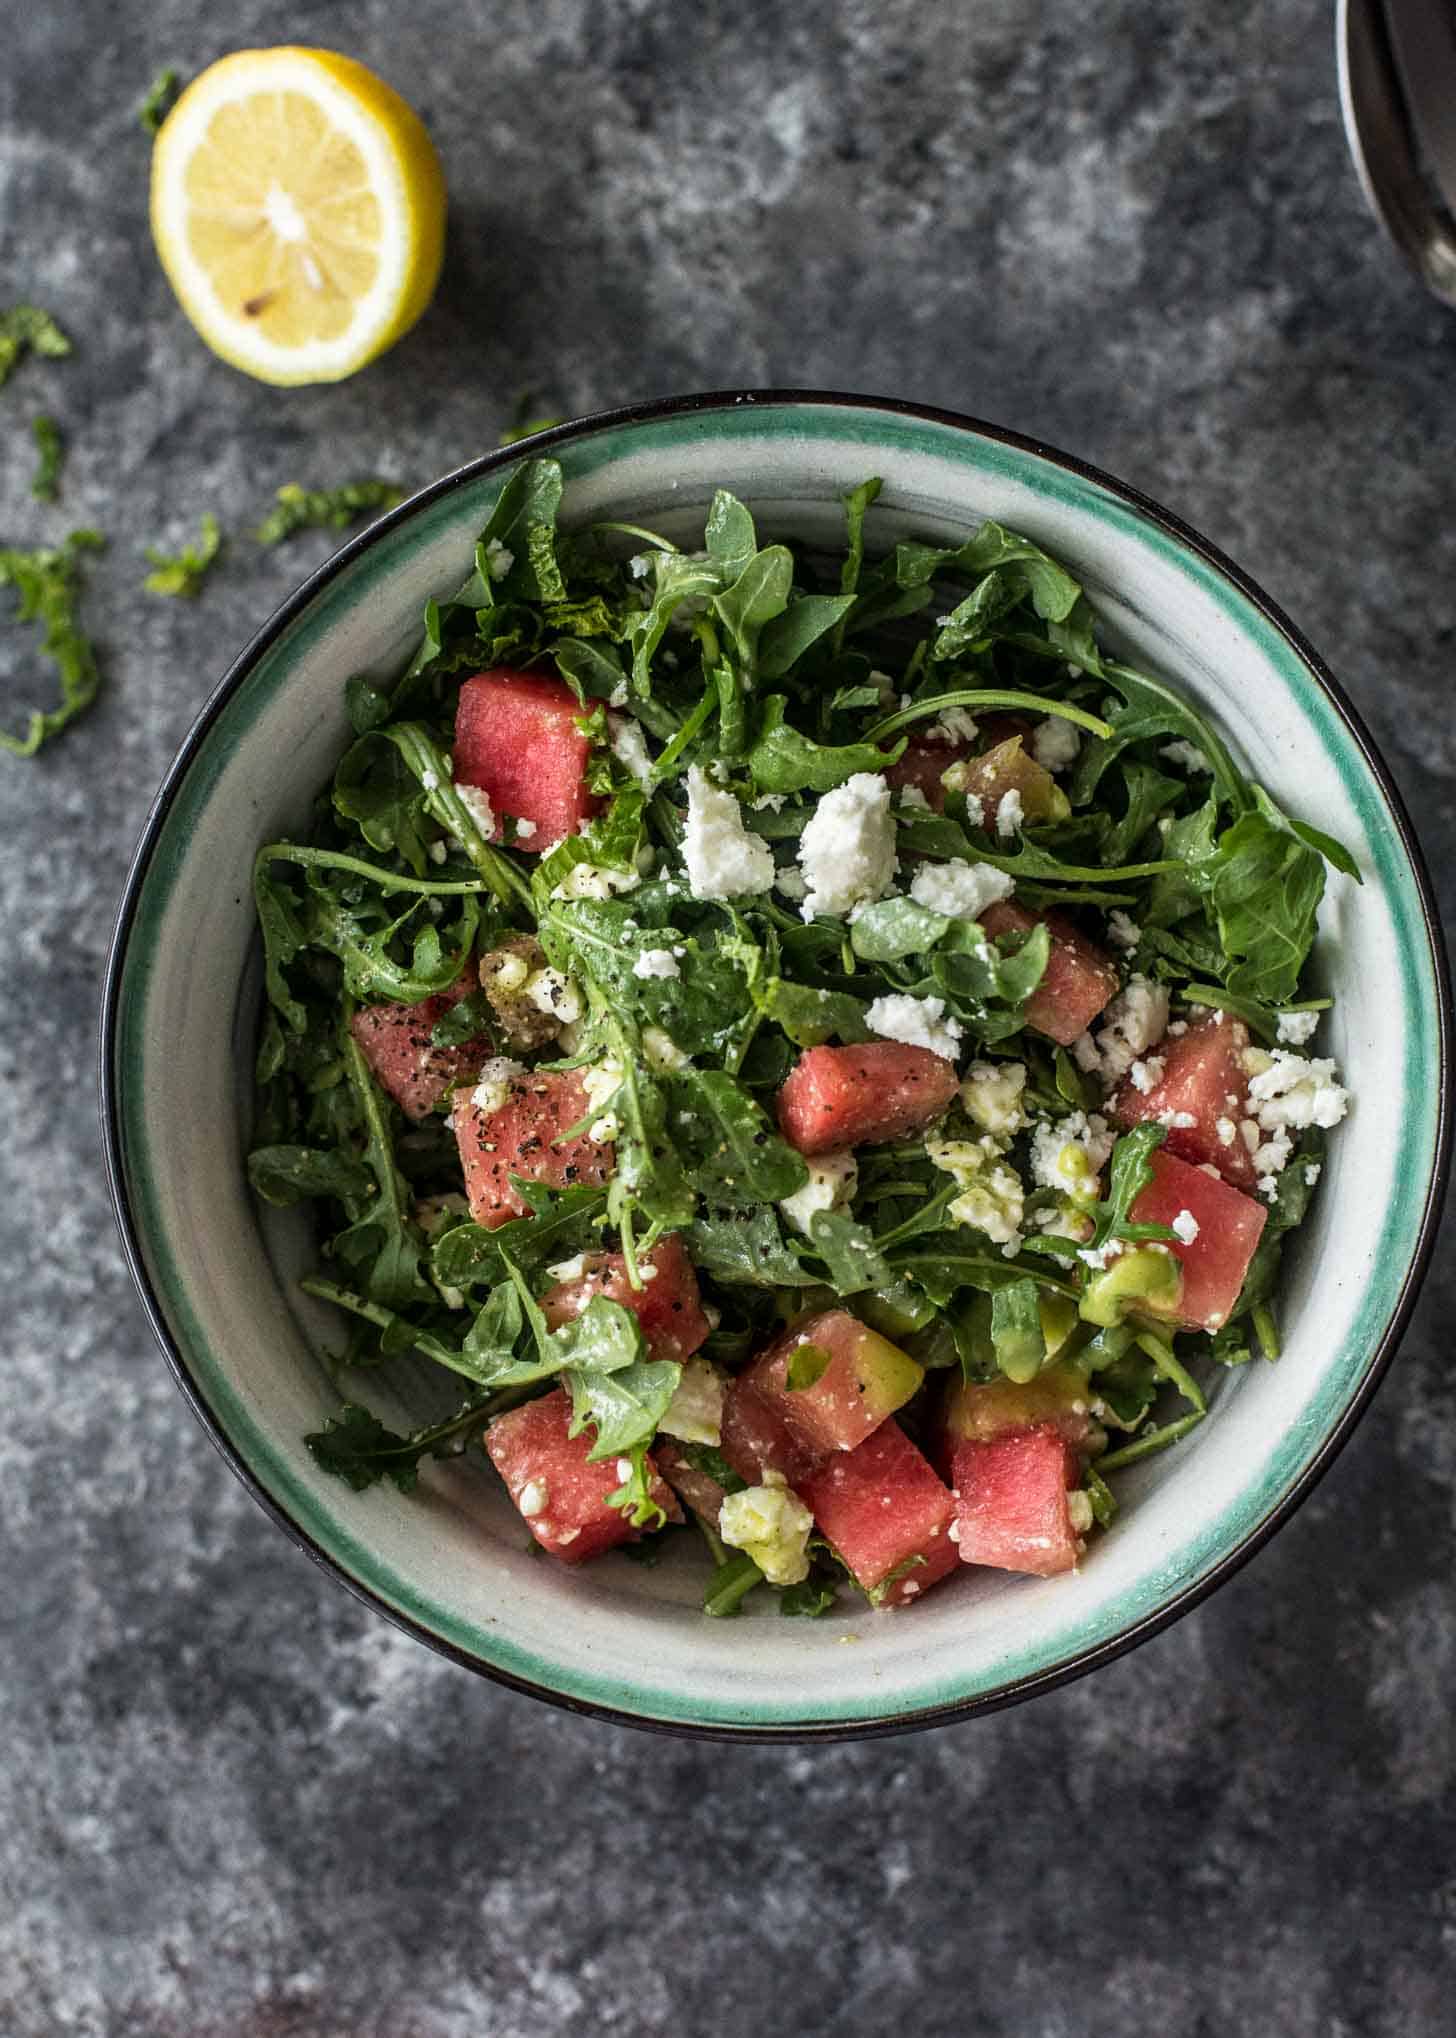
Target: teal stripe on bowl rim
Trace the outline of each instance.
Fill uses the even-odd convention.
[[[893,1732],[999,1706],[1094,1667],[1177,1617],[1246,1558],[1301,1499],[1342,1444],[1399,1338],[1435,1232],[1451,1134],[1450,1002],[1441,932],[1418,847],[1396,790],[1359,718],[1318,658],[1254,584],[1168,511],[1068,456],[967,418],[901,404],[808,392],[732,393],[674,400],[583,420],[472,463],[403,504],[338,552],[257,635],[204,707],[153,807],[129,876],[108,966],[102,1030],[102,1106],[107,1165],[125,1248],[154,1327],[189,1399],[229,1462],[282,1527],[346,1583],[428,1643],[510,1685],[633,1725],[761,1738]],[[1111,526],[1194,580],[1281,678],[1317,735],[1365,829],[1395,927],[1405,1028],[1403,1114],[1415,1143],[1396,1198],[1384,1214],[1377,1251],[1382,1277],[1367,1290],[1356,1324],[1299,1431],[1285,1438],[1257,1481],[1181,1549],[1177,1590],[1152,1577],[1112,1620],[1105,1612],[1060,1630],[1054,1643],[1009,1657],[976,1689],[953,1677],[916,1689],[890,1718],[860,1704],[809,1700],[795,1719],[749,1706],[588,1675],[537,1656],[456,1615],[389,1568],[330,1513],[320,1489],[274,1452],[204,1336],[163,1230],[142,1112],[144,1017],[158,962],[156,935],[194,827],[213,792],[223,753],[289,679],[294,659],[389,570],[399,537],[417,547],[458,514],[461,491],[479,493],[482,520],[495,486],[521,458],[550,451],[573,481],[634,452],[668,453],[701,439],[720,421],[734,440],[796,438],[862,445],[871,467],[888,446],[1013,479]]]

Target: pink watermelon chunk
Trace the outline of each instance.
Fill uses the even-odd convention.
[[[836,1308],[804,1319],[754,1360],[742,1378],[763,1404],[777,1413],[810,1455],[852,1451],[912,1397],[924,1380],[923,1369],[904,1352],[844,1310]],[[805,1355],[819,1371],[811,1384],[790,1386],[796,1355]]]
[[[556,1285],[540,1299],[548,1323],[553,1329],[579,1316],[595,1296],[602,1295],[632,1311],[639,1319],[651,1359],[681,1361],[695,1352],[709,1335],[710,1326],[703,1312],[696,1273],[679,1235],[673,1233],[637,1259],[644,1286],[634,1290],[628,1281],[625,1262],[620,1252],[591,1255],[581,1277]]]
[[[494,1049],[489,1034],[481,1034],[466,1044],[450,1047],[432,1046],[430,1032],[446,1013],[476,986],[473,971],[467,970],[455,987],[413,1005],[390,1002],[358,1009],[350,1019],[351,1031],[377,1080],[410,1119],[419,1121],[435,1109],[452,1083],[477,1070]]]
[[[931,809],[938,813],[945,809],[946,792],[941,780],[945,770],[968,755],[968,747],[964,742],[938,743],[921,734],[912,734],[900,759],[885,768],[884,777],[893,789],[913,788],[922,793]]]
[[[1028,1025],[1063,1046],[1071,1046],[1119,991],[1119,977],[1113,961],[1069,920],[1055,911],[1032,913],[1011,899],[990,905],[980,916],[980,924],[992,936],[1005,932],[1027,932],[1044,921],[1052,937],[1047,970],[1025,1008]]]
[[[936,1464],[949,1471],[957,1445],[964,1441],[987,1441],[1007,1432],[1044,1424],[1055,1428],[1072,1447],[1080,1451],[1100,1448],[1104,1435],[1090,1411],[1094,1394],[1086,1373],[1070,1362],[1059,1362],[1044,1368],[1033,1380],[1020,1384],[1003,1377],[989,1382],[968,1382],[958,1377],[947,1383],[941,1416],[942,1448],[936,1453]]]
[[[606,1497],[624,1483],[619,1461],[609,1458],[595,1464],[587,1461],[596,1437],[590,1424],[574,1439],[569,1433],[571,1405],[566,1389],[560,1388],[494,1419],[485,1433],[484,1446],[539,1545],[567,1563],[580,1563],[638,1535],[631,1527],[629,1511],[608,1506]],[[648,1456],[650,1495],[673,1521],[683,1519],[675,1498]]]
[[[958,1079],[955,1064],[925,1048],[883,1040],[855,1046],[816,1046],[804,1052],[778,1093],[778,1121],[787,1140],[803,1154],[814,1155],[859,1144],[878,1144],[921,1129],[944,1113],[957,1092]]]
[[[1153,1180],[1131,1205],[1130,1216],[1134,1222],[1172,1225],[1182,1212],[1190,1214],[1199,1229],[1191,1242],[1171,1241],[1168,1248],[1181,1262],[1183,1281],[1176,1319],[1182,1326],[1218,1330],[1227,1319],[1236,1302],[1269,1213],[1263,1204],[1186,1161],[1159,1149],[1152,1157]]]
[[[752,1486],[763,1483],[765,1472],[776,1473],[794,1488],[817,1461],[819,1454],[806,1446],[789,1427],[778,1405],[771,1405],[758,1394],[746,1373],[731,1380],[724,1396],[720,1452],[737,1476]]]
[[[1252,1157],[1238,1129],[1248,1113],[1247,1078],[1241,1057],[1249,1045],[1248,1028],[1236,1017],[1210,1017],[1190,1023],[1185,1034],[1166,1036],[1155,1051],[1165,1064],[1163,1078],[1145,1095],[1127,1080],[1108,1103],[1108,1115],[1123,1128],[1152,1118],[1169,1125],[1163,1151],[1195,1164],[1210,1163],[1235,1187],[1251,1189],[1257,1177]],[[1219,1135],[1220,1124],[1233,1135],[1226,1140]],[[1193,1125],[1178,1124],[1182,1117],[1192,1117]]]
[[[530,824],[535,831],[516,845],[537,852],[576,831],[600,809],[601,801],[589,791],[584,778],[591,745],[575,724],[583,709],[564,682],[538,674],[498,668],[469,678],[460,689],[452,764],[456,781],[480,788],[489,798],[496,820],[493,839],[503,839],[502,817],[508,815]]]
[[[798,1490],[820,1529],[862,1587],[887,1608],[910,1603],[957,1567],[959,1551],[949,1532],[957,1510],[952,1494],[896,1422],[888,1420],[854,1450],[833,1456],[800,1483]]]
[[[487,1117],[468,1091],[457,1092],[453,1118],[472,1218],[485,1228],[496,1228],[528,1210],[509,1180],[512,1175],[556,1188],[605,1183],[613,1170],[614,1152],[610,1143],[597,1143],[585,1134],[558,1144],[562,1133],[586,1114],[589,1098],[576,1072],[532,1071],[511,1080],[505,1104]]]
[[[983,1441],[965,1440],[956,1445],[951,1466],[957,1513],[956,1534],[962,1561],[1046,1577],[1074,1568],[1082,1548],[1068,1511],[1068,1491],[1077,1479],[1077,1454],[1053,1424],[1036,1424]]]

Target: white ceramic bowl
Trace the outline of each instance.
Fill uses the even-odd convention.
[[[1006,1703],[1108,1659],[1194,1603],[1284,1520],[1343,1442],[1397,1343],[1432,1241],[1446,1154],[1451,1083],[1449,997],[1431,892],[1403,808],[1368,736],[1320,660],[1252,583],[1173,517],[1082,464],[993,428],[897,404],[815,395],[760,394],[686,399],[564,426],[531,442],[566,469],[565,521],[615,517],[694,535],[715,485],[747,499],[766,532],[837,543],[842,493],[870,472],[886,482],[868,529],[874,550],[906,535],[957,542],[988,514],[1032,535],[1079,573],[1122,651],[1175,679],[1215,716],[1258,778],[1307,820],[1351,844],[1367,877],[1363,888],[1332,875],[1318,953],[1337,1008],[1321,1044],[1336,1055],[1356,1098],[1284,1277],[1285,1355],[1223,1380],[1211,1418],[1186,1443],[1122,1476],[1123,1512],[1078,1574],[1042,1581],[969,1570],[914,1610],[879,1617],[860,1604],[821,1621],[700,1616],[701,1565],[636,1566],[615,1555],[577,1572],[528,1555],[518,1519],[480,1456],[427,1467],[417,1494],[353,1493],[315,1468],[300,1440],[338,1405],[318,1353],[339,1326],[292,1285],[310,1257],[305,1222],[263,1220],[243,1178],[260,976],[248,878],[257,845],[298,828],[348,740],[342,684],[354,672],[391,676],[417,639],[424,600],[453,590],[518,448],[476,461],[416,496],[336,554],[263,629],[209,701],[168,776],[131,870],[108,973],[102,1050],[105,1137],[123,1237],[148,1311],[185,1392],[231,1464],[277,1521],[346,1583],[422,1639],[508,1684],[631,1722],[734,1735],[824,1735],[901,1729]],[[369,1399],[404,1425],[431,1411],[428,1380],[404,1370],[399,1402],[372,1381]]]

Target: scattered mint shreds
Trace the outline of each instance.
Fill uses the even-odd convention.
[[[27,351],[48,358],[65,358],[72,352],[72,342],[51,314],[32,304],[19,304],[7,310],[0,310],[0,389],[4,385]]]
[[[41,413],[32,420],[32,436],[36,444],[37,464],[31,485],[31,493],[39,501],[54,502],[58,499],[60,476],[65,456],[65,443],[59,427],[52,417]]]
[[[170,66],[162,69],[156,76],[137,109],[139,123],[148,135],[155,137],[179,96],[180,84],[178,71]]]
[[[219,557],[222,544],[221,530],[216,517],[210,512],[203,512],[200,536],[196,546],[185,546],[177,555],[168,555],[153,547],[145,548],[145,556],[154,569],[144,580],[145,591],[156,595],[194,599],[200,592],[206,576]]]
[[[51,709],[32,709],[24,736],[0,730],[0,746],[21,757],[31,757],[92,703],[101,684],[94,649],[77,618],[82,586],[81,558],[86,552],[102,549],[106,541],[95,531],[83,529],[71,532],[61,546],[28,552],[0,549],[0,589],[12,588],[18,598],[17,622],[36,622],[41,628],[41,651],[55,666],[60,685],[60,705]]]
[[[303,530],[321,528],[344,529],[359,518],[381,514],[403,500],[405,491],[394,483],[376,478],[367,478],[323,490],[308,490],[297,484],[286,484],[278,490],[276,504],[255,531],[258,543],[272,546]]]
[[[1319,1180],[1323,1133],[1298,1131],[1237,1307],[1215,1334],[1174,1332],[1122,1296],[1116,1268],[1156,1281],[1181,1233],[1133,1216],[1171,1126],[1154,1118],[1110,1139],[1098,1115],[1138,1053],[1151,1086],[1159,1047],[1056,1046],[1026,1023],[1054,949],[1047,925],[1015,926],[993,937],[954,894],[968,867],[1036,912],[1058,908],[1185,1027],[1221,1003],[1271,1049],[1324,1009],[1302,982],[1329,869],[1359,879],[1348,851],[1282,811],[1191,701],[1110,655],[1075,576],[1025,536],[988,522],[961,545],[873,547],[875,480],[847,496],[845,557],[826,564],[778,536],[765,543],[747,506],[720,490],[707,508],[700,547],[627,524],[567,525],[557,463],[523,458],[505,481],[458,594],[427,605],[421,647],[398,678],[353,677],[345,701],[354,733],[305,841],[266,844],[254,875],[267,978],[251,1181],[263,1201],[317,1212],[321,1266],[305,1285],[351,1320],[344,1370],[423,1358],[482,1397],[437,1429],[395,1436],[356,1401],[308,1443],[320,1465],[352,1483],[398,1482],[521,1399],[563,1388],[569,1426],[614,1473],[608,1503],[646,1535],[665,1519],[648,1456],[685,1369],[654,1353],[623,1294],[664,1237],[685,1245],[710,1317],[704,1357],[733,1373],[801,1312],[846,1308],[915,1357],[927,1380],[897,1418],[929,1444],[945,1377],[1027,1391],[1064,1366],[1114,1438],[1107,1471],[1174,1443],[1202,1417],[1222,1368],[1277,1354],[1279,1257]],[[892,1020],[902,1038],[933,1022],[960,1063],[1026,1071],[1012,1119],[993,1133],[969,1076],[934,1131],[858,1148],[856,1177],[836,1191],[782,1134],[775,1099],[804,1050],[874,1040]],[[452,776],[455,708],[465,678],[500,665],[560,679],[575,697],[598,812],[564,842],[533,840],[510,814],[483,816]],[[447,1113],[498,1057],[508,1069],[583,1072],[583,1117],[562,1137],[610,1140],[609,1175],[560,1187],[513,1176],[521,1211],[494,1230],[473,1221]],[[806,919],[798,852],[828,800],[853,803],[886,772],[910,782],[890,807],[899,868],[854,909],[834,896]],[[371,1007],[428,1000],[416,1046],[467,1058],[433,1111],[407,1121],[376,1076],[352,1021]],[[743,889],[695,895],[684,864],[689,787],[731,799]],[[263,540],[380,508],[396,491],[366,482],[338,492],[284,491]],[[617,1253],[628,1283],[551,1330],[542,1298]],[[717,1566],[705,1604],[718,1617],[736,1612],[763,1573],[700,1522]],[[809,1578],[778,1593],[784,1613],[827,1613],[839,1580],[816,1543]],[[517,973],[556,972],[526,1015],[493,997],[503,956]],[[1018,791],[1009,811],[976,789],[979,759],[1007,747]],[[1083,1136],[1102,1145],[1076,1194],[1047,1160]],[[712,1447],[682,1447],[698,1476],[727,1471]],[[1097,1521],[1111,1519],[1112,1497],[1095,1470],[1086,1485]],[[830,884],[855,847],[846,837],[814,882]],[[808,1352],[792,1383],[803,1392],[828,1352]]]

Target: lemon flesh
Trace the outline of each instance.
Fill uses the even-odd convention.
[[[442,260],[446,204],[443,174],[427,132],[407,103],[364,66],[330,51],[284,47],[236,53],[212,65],[187,88],[159,131],[153,157],[150,217],[159,257],[184,311],[207,345],[233,365],[272,384],[341,380],[381,354],[419,318],[433,293]]]

